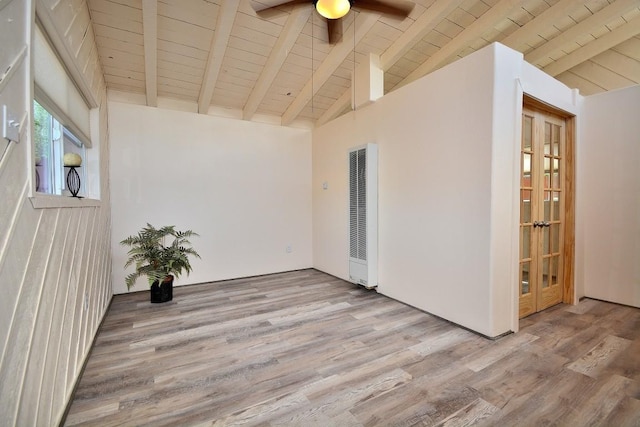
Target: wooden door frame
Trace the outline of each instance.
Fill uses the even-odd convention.
[[[564,241],[563,252],[563,277],[562,302],[568,304],[577,304],[575,289],[575,178],[575,158],[576,116],[523,93],[523,107],[559,117],[565,120],[565,157],[564,166],[565,170],[563,186],[564,190],[564,232],[562,237]]]

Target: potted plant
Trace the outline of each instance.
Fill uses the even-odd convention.
[[[173,281],[174,277],[178,277],[184,271],[189,274],[192,269],[189,260],[190,255],[200,258],[199,254],[192,248],[189,238],[198,234],[190,230],[184,231],[177,231],[174,226],[165,226],[157,229],[147,222],[147,226],[143,228],[135,235],[130,236],[119,243],[131,247],[125,267],[135,264],[135,271],[127,276],[125,280],[129,290],[134,286],[137,279],[142,276],[147,276],[151,288],[150,297],[152,303],[160,303],[172,300]]]

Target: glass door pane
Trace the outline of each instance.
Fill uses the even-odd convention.
[[[560,119],[542,112],[525,110],[523,114],[520,165],[521,169],[520,182],[520,211],[519,286],[520,318],[534,313],[561,301],[562,250],[563,216],[562,210],[563,184],[563,176],[564,122]]]

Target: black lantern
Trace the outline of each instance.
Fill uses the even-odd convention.
[[[82,159],[79,154],[73,153],[66,153],[63,160],[64,162],[64,166],[69,169],[67,173],[66,179],[67,189],[71,192],[72,197],[81,198],[81,196],[78,196],[81,186],[81,182],[79,173],[76,169],[81,167]]]

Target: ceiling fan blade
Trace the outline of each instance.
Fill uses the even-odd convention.
[[[272,18],[283,13],[283,11],[289,8],[301,6],[310,6],[314,4],[309,0],[291,0],[273,6],[255,5],[253,6],[256,13],[260,18],[267,19]]]
[[[328,40],[329,44],[335,44],[341,40],[343,33],[343,27],[342,18],[336,19],[326,19],[327,23],[328,33]]]
[[[414,8],[415,4],[411,2],[402,0],[391,1],[373,0],[354,0],[353,6],[360,9],[376,12],[386,15],[389,15],[401,18],[406,18]]]

